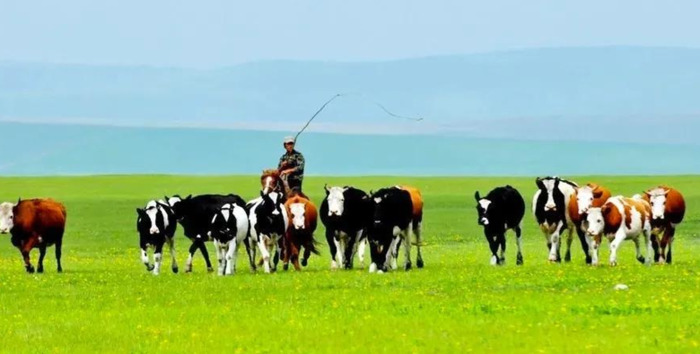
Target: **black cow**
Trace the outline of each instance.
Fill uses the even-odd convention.
[[[209,240],[209,233],[214,215],[218,212],[224,204],[234,204],[245,208],[245,203],[242,198],[233,194],[228,195],[199,195],[194,197],[190,195],[185,198],[181,198],[177,195],[172,198],[165,197],[168,203],[173,209],[174,215],[183,228],[185,236],[189,238],[193,242],[189,250],[189,256],[186,265],[185,272],[191,272],[194,253],[199,249],[205,260],[208,271],[213,271],[208,252],[204,242]],[[251,257],[249,244],[246,242],[246,247],[249,251],[249,258]]]
[[[506,241],[505,237],[506,231],[510,229],[515,231],[518,250],[516,264],[523,265],[523,259],[521,245],[521,223],[525,213],[525,203],[520,193],[514,188],[509,185],[502,187],[498,187],[494,189],[484,198],[480,198],[480,194],[477,190],[474,197],[477,203],[478,223],[483,226],[485,236],[489,244],[492,255],[491,260],[492,265],[501,265],[505,263],[505,257]],[[497,254],[500,247],[500,255]]]
[[[371,198],[374,203],[373,220],[368,236],[372,261],[369,271],[387,271],[389,267],[396,269],[396,259],[401,242],[405,244],[405,252],[404,269],[409,270],[412,266],[410,256],[411,234],[415,234],[417,249],[417,268],[423,268],[423,261],[420,249],[421,244],[422,212],[422,199],[417,189],[405,187],[383,188],[372,194]]]
[[[373,204],[368,194],[361,190],[351,187],[331,187],[325,186],[326,195],[320,207],[320,218],[326,229],[326,238],[330,249],[331,263],[331,269],[336,269],[339,265],[346,269],[353,269],[354,254],[358,252],[361,264],[364,267],[364,255],[368,229],[372,222],[373,210]]]
[[[158,275],[160,271],[163,247],[166,242],[169,247],[172,259],[172,271],[178,274],[178,268],[174,246],[174,236],[176,231],[177,225],[172,208],[163,201],[150,200],[143,209],[137,207],[137,230],[139,233],[141,253],[141,259],[148,271],[152,271],[154,275]],[[154,253],[153,255],[154,261],[153,265],[150,264],[147,251],[148,247],[154,247]]]

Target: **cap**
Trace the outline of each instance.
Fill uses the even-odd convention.
[[[292,136],[288,136],[284,138],[283,143],[285,144],[290,143],[294,144],[295,142],[295,138]]]

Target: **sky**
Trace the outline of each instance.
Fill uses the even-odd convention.
[[[700,1],[690,0],[659,1],[655,0],[596,0],[574,1],[552,0],[426,1],[404,0],[328,0],[230,1],[126,0],[112,1],[76,0],[40,0],[30,1],[0,0],[0,61],[27,61],[36,62],[214,68],[261,60],[291,59],[299,60],[366,61],[510,50],[539,47],[624,45],[700,47],[700,22],[696,19],[700,10]]]

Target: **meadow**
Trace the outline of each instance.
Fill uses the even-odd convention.
[[[193,274],[172,274],[167,256],[160,277],[147,273],[139,259],[135,209],[148,200],[162,195],[235,192],[247,199],[257,196],[259,185],[256,176],[99,176],[81,177],[0,178],[0,199],[15,202],[17,198],[52,197],[67,204],[68,222],[64,243],[63,274],[56,273],[52,247],[47,254],[44,274],[25,274],[19,252],[11,246],[8,234],[0,236],[0,352],[151,352],[156,351],[191,352],[222,350],[229,352],[504,352],[695,352],[700,344],[700,276],[700,178],[696,176],[616,177],[587,176],[569,177],[580,183],[594,181],[610,188],[614,194],[631,195],[662,183],[676,187],[685,194],[688,210],[685,220],[679,227],[674,245],[674,264],[647,267],[635,261],[633,242],[623,242],[618,266],[587,267],[577,238],[573,244],[571,264],[549,264],[544,238],[531,215],[530,202],[535,189],[534,178],[502,178],[308,177],[304,189],[317,204],[323,199],[323,184],[353,185],[368,190],[395,184],[409,184],[421,188],[425,197],[424,250],[425,268],[370,275],[366,268],[347,271],[331,271],[322,225],[315,236],[321,243],[322,256],[312,258],[303,272],[251,273],[241,251],[236,275],[227,278],[207,273],[200,255],[196,255]],[[522,192],[528,204],[524,233],[524,266],[515,266],[515,239],[509,234],[506,266],[490,267],[488,245],[476,220],[473,195],[477,188],[484,194],[491,188],[509,183]],[[178,230],[176,244],[181,270],[190,243]],[[603,261],[608,257],[607,240],[600,251]],[[620,282],[629,286],[627,291],[613,290]],[[35,265],[38,255],[36,249],[31,256]]]

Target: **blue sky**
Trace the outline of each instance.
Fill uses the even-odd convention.
[[[69,0],[16,1],[0,0],[0,60],[69,63],[166,66],[209,68],[260,60],[280,59],[365,61],[539,47],[621,45],[700,47],[700,23],[696,17],[700,11],[700,1],[680,0],[665,2],[648,0],[586,1],[539,0],[441,1],[388,0],[206,1],[121,0],[117,1]]]

